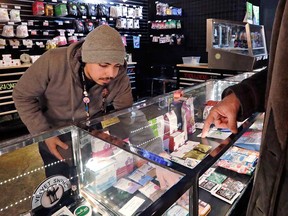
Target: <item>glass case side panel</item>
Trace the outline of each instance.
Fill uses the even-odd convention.
[[[85,144],[80,143],[80,149],[81,157],[83,161],[81,169],[83,173],[80,179],[80,192],[96,209],[98,205],[110,210],[115,215],[130,215],[140,213],[145,210],[154,202],[164,196],[167,190],[168,190],[181,179],[184,175],[176,171],[165,169],[153,163],[148,161],[109,143],[99,138],[90,135],[84,132],[83,134],[86,138]],[[172,185],[167,184],[162,177],[167,175],[172,176],[175,180]],[[105,137],[105,134],[100,135]]]
[[[213,34],[214,36],[214,30],[213,19],[207,19],[206,22],[206,49],[207,53],[211,48],[212,50],[214,38]]]
[[[34,136],[13,144],[19,148],[1,155],[0,156],[0,190],[1,194],[7,194],[0,197],[0,215],[18,215],[22,213],[29,212],[38,215],[47,215],[58,210],[65,203],[73,202],[70,198],[70,173],[73,162],[72,150],[71,139],[71,128],[67,127],[69,129],[51,133],[44,133],[38,136]],[[55,134],[61,134],[57,137],[62,141],[69,145],[70,150],[58,149],[64,160],[59,160],[52,155],[43,139],[54,138]],[[28,144],[30,145],[23,145],[23,143]],[[55,194],[51,195],[54,190]]]
[[[251,46],[253,54],[253,56],[265,55],[265,56],[267,55],[266,42],[264,30],[264,27],[262,26],[253,25],[249,24],[250,38],[251,42]]]

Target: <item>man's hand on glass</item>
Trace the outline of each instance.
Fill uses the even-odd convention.
[[[240,108],[240,102],[234,93],[232,93],[228,95],[221,101],[212,108],[207,118],[206,118],[202,132],[202,138],[206,137],[209,131],[210,127],[212,123],[218,128],[228,128],[230,129],[232,133],[237,133],[237,122],[236,118]]]
[[[68,145],[63,142],[57,137],[53,137],[46,139],[45,142],[48,148],[52,155],[53,154],[57,159],[61,160],[65,160],[64,159],[61,155],[57,149],[57,145],[58,146],[63,149],[66,150],[68,149]]]

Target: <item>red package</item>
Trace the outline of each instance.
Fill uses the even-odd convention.
[[[45,13],[44,10],[44,2],[39,1],[35,1],[32,6],[33,15],[36,16],[40,16],[44,14]]]

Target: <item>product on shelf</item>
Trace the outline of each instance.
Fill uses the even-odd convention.
[[[84,15],[86,17],[88,15],[87,10],[87,5],[84,3],[77,3],[77,7],[78,9],[79,15],[83,17]]]
[[[34,1],[32,7],[32,11],[34,16],[39,16],[44,15],[45,11],[44,12],[45,7],[44,6],[44,2],[40,1],[36,1],[38,0]]]
[[[20,46],[20,41],[16,39],[9,39],[9,45],[13,47],[17,47]]]
[[[219,160],[217,163],[217,165],[224,168],[229,169],[238,173],[250,175],[254,172],[259,156],[259,152],[241,148],[234,146],[226,152],[224,154]]]
[[[16,29],[16,37],[21,38],[25,38],[29,36],[28,32],[28,28],[27,25],[18,25]]]
[[[54,14],[54,8],[52,4],[45,4],[45,16],[53,16]]]
[[[2,36],[5,37],[10,38],[15,36],[14,31],[13,25],[4,25],[2,31]]]
[[[4,47],[8,44],[6,44],[6,40],[4,39],[0,39],[0,47]]]
[[[0,11],[0,20],[1,22],[5,22],[9,21],[9,19],[8,10],[6,8],[2,8],[1,6]]]
[[[78,16],[78,12],[77,5],[75,2],[71,1],[70,0],[67,4],[68,15],[71,16],[76,16],[74,17]]]
[[[58,3],[60,4],[55,5],[54,9],[55,11],[55,16],[67,16],[68,14],[68,12],[66,4],[62,3]]]
[[[14,23],[18,22],[21,22],[20,11],[21,10],[15,9],[11,9],[10,12],[10,21],[12,22],[16,22]]]
[[[108,17],[109,13],[108,11],[109,11],[108,7],[106,5],[102,4],[98,4],[97,7],[97,13],[98,17]]]
[[[87,6],[88,10],[87,11],[87,15],[91,17],[96,17],[97,15],[97,5],[95,4],[88,4]]]

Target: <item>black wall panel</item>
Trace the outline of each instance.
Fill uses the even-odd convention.
[[[183,8],[183,14],[182,18],[183,24],[183,30],[185,37],[185,42],[184,46],[180,47],[173,47],[169,53],[169,46],[166,51],[166,47],[155,47],[150,51],[154,53],[150,55],[155,59],[150,62],[156,64],[162,62],[166,63],[170,62],[172,64],[182,63],[182,56],[196,55],[201,56],[201,62],[207,62],[206,45],[206,18],[214,18],[232,20],[237,21],[241,21],[244,19],[246,6],[246,0],[178,0],[179,1],[171,0],[163,0],[159,2],[167,3],[172,6],[179,7]],[[155,19],[155,1],[149,0],[149,19]]]

